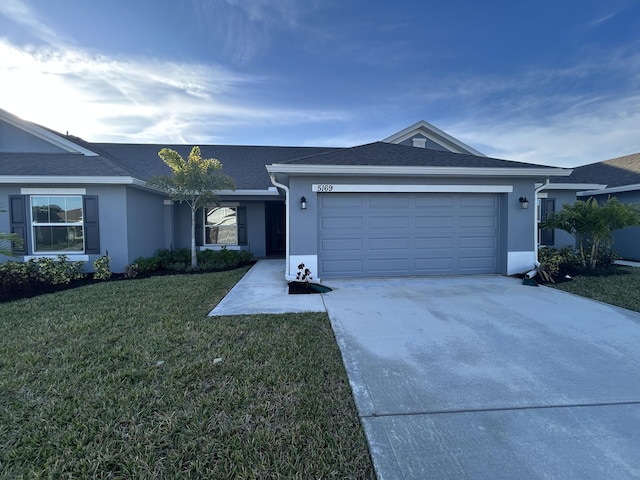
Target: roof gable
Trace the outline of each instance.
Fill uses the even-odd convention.
[[[410,147],[405,145],[398,145],[380,141],[364,145],[336,150],[311,156],[294,159],[280,163],[287,165],[292,164],[307,165],[341,165],[382,166],[439,167],[480,168],[541,168],[540,165],[497,159],[489,157],[458,153],[454,153],[449,151]]]
[[[63,137],[63,136],[33,123],[25,121],[14,115],[4,110],[0,109],[0,153],[23,153],[30,154],[35,153],[62,154],[66,153],[81,154],[87,156],[96,156],[96,153]]]
[[[420,146],[435,150],[444,150],[457,153],[464,153],[479,156],[485,156],[485,155],[462,142],[431,124],[422,120],[382,140],[383,142],[396,144],[413,145],[413,139],[424,139],[424,143],[418,140]]]

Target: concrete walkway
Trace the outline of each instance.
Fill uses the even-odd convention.
[[[383,480],[435,479],[640,479],[640,314],[547,288],[523,286],[520,280],[499,276],[475,276],[340,280],[325,281],[334,291],[320,295],[287,295],[283,260],[259,262],[215,309],[211,315],[313,311],[327,310],[341,351],[378,477]]]
[[[288,286],[284,279],[285,271],[285,260],[259,260],[214,309],[208,316],[218,316],[252,314],[268,314],[306,312],[326,312],[321,294],[293,295],[288,295]]]

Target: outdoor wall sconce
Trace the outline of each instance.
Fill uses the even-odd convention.
[[[300,200],[300,208],[304,210],[305,209],[307,209],[307,206],[306,199],[303,195]]]
[[[524,209],[528,209],[529,207],[529,202],[526,197],[521,197],[520,196],[519,201],[521,204],[521,208]]]

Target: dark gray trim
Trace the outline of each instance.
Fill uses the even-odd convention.
[[[84,223],[85,253],[88,254],[101,254],[100,245],[99,220],[98,200],[98,196],[83,195]]]
[[[22,243],[12,241],[11,248],[12,253],[18,255],[26,255],[28,251],[27,246],[27,233],[28,227],[26,217],[26,196],[22,195],[10,195],[9,198],[10,222],[10,232],[19,237],[22,241]]]
[[[194,233],[196,246],[203,246],[204,244],[205,229],[204,228],[206,209],[204,208],[198,208],[195,213],[195,223],[194,227],[195,227]]]
[[[247,245],[248,242],[247,237],[247,214],[246,207],[237,207],[237,225],[238,245]]]

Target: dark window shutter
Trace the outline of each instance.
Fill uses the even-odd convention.
[[[541,221],[546,220],[549,214],[555,211],[555,199],[551,198],[543,199],[541,201]],[[554,246],[554,233],[555,233],[553,229],[541,229],[540,234],[540,241],[541,245],[550,246]]]
[[[204,208],[198,208],[195,213],[195,240],[196,246],[202,246],[204,238],[203,224],[204,220],[205,210]]]
[[[16,242],[12,242],[11,249],[12,253],[19,255],[26,255],[28,251],[27,244],[27,231],[28,227],[26,221],[26,197],[23,195],[9,195],[10,225],[10,232],[19,237],[22,241],[22,243]]]
[[[84,227],[85,249],[85,254],[101,254],[100,245],[99,220],[98,207],[98,196],[83,196],[84,220]]]
[[[237,210],[237,220],[238,242],[239,245],[247,245],[248,242],[247,237],[247,216],[246,207],[238,207]]]

